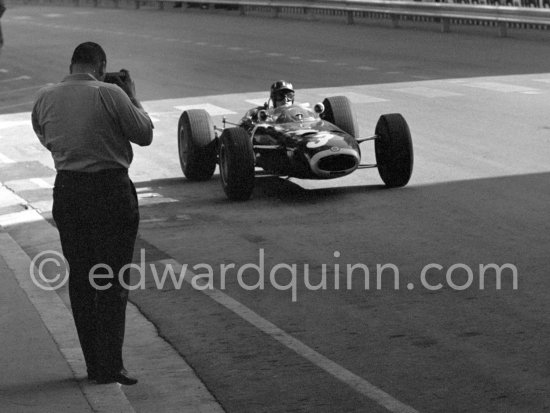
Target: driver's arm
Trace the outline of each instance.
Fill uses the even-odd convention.
[[[246,128],[248,128],[253,125],[251,124],[257,121],[257,115],[260,109],[264,108],[260,106],[260,107],[253,108],[246,112],[246,113],[243,117],[240,122],[240,126]]]

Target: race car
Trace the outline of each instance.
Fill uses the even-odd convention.
[[[181,168],[186,178],[195,181],[210,180],[218,164],[223,190],[230,200],[241,201],[248,200],[252,195],[256,175],[262,170],[272,175],[305,179],[330,179],[345,176],[361,168],[377,168],[386,187],[403,187],[409,182],[413,168],[413,147],[409,127],[403,116],[397,113],[381,115],[376,125],[374,136],[360,137],[357,121],[350,102],[346,96],[331,96],[313,106],[293,104],[289,106],[270,108],[266,105],[254,111],[254,116],[248,122],[230,123],[224,118],[222,128],[214,126],[211,116],[204,109],[189,109],[181,114],[178,124],[178,149]],[[374,139],[374,145],[376,164],[361,164],[361,151],[360,144]]]

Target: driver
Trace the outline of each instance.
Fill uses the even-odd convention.
[[[283,106],[291,106],[294,102],[294,97],[295,93],[293,87],[291,83],[283,80],[279,80],[272,84],[270,94],[270,98],[275,108]]]
[[[276,109],[282,107],[293,105],[295,92],[292,84],[284,80],[278,80],[271,85],[270,92],[270,100],[273,104],[273,108]],[[269,108],[269,100],[266,104],[250,109],[241,120],[240,125],[247,129],[252,127],[253,123],[257,121],[258,112]]]

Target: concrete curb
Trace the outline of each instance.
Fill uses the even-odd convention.
[[[15,275],[20,286],[36,309],[59,349],[66,359],[75,377],[78,381],[81,390],[95,412],[109,412],[136,413],[117,383],[100,386],[87,382],[85,368],[71,313],[56,293],[52,291],[45,291],[34,284],[29,275],[31,261],[28,256],[13,239],[8,233],[0,233],[0,242],[2,255],[6,263]]]
[[[58,239],[56,229],[46,222],[43,216],[33,209],[25,210],[8,214],[0,217],[0,224],[6,231],[22,226],[34,225],[41,233],[30,236],[19,231],[13,231],[16,240],[8,232],[0,233],[0,250],[3,258],[16,276],[18,282],[38,312],[48,330],[67,361],[84,395],[95,412],[113,412],[128,413],[157,411],[162,412],[191,412],[218,413],[224,411],[193,370],[177,352],[163,339],[159,335],[154,325],[146,319],[132,303],[128,303],[126,336],[124,350],[125,361],[129,370],[137,376],[139,383],[135,386],[121,386],[117,384],[97,385],[87,381],[86,371],[71,312],[67,289],[59,288],[54,291],[47,291],[34,283],[30,275],[32,266],[38,264],[25,251],[32,255],[47,249],[53,251],[61,251],[59,242],[48,243],[46,248],[41,240]],[[55,269],[45,266],[44,270],[47,279],[53,280],[55,273],[46,274]],[[18,235],[22,240],[17,241]]]

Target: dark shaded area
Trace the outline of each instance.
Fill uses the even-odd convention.
[[[145,249],[149,262],[170,257],[187,264],[207,263],[216,268],[222,263],[257,263],[258,248],[265,248],[268,268],[279,262],[310,263],[315,283],[321,264],[330,261],[326,253],[341,250],[343,262],[394,263],[404,270],[401,290],[388,288],[363,290],[359,282],[350,290],[306,291],[300,278],[297,302],[291,302],[289,291],[261,290],[246,291],[237,285],[234,275],[228,278],[224,292],[320,353],[422,412],[492,411],[542,411],[548,402],[545,357],[550,328],[547,312],[549,230],[546,224],[550,174],[544,173],[411,186],[389,191],[377,185],[306,190],[291,182],[276,177],[259,177],[252,201],[233,203],[226,200],[217,177],[201,184],[176,178],[137,184],[182,201],[142,208],[141,239],[136,247]],[[378,406],[280,344],[186,283],[181,289],[167,288],[160,290],[150,281],[145,290],[132,291],[131,299],[200,376],[228,412],[333,411],[383,411]],[[458,292],[447,287],[434,292],[421,288],[417,281],[419,266],[428,262],[477,264],[511,262],[519,268],[519,289],[513,290],[511,277],[504,277],[501,291],[489,279],[484,290],[473,288]],[[37,247],[31,236],[44,222],[10,227],[7,232],[33,257]],[[465,281],[459,273],[453,280],[459,285]],[[418,288],[406,290],[406,282],[414,282]],[[445,387],[432,388],[434,377]],[[150,220],[156,217],[168,218],[162,223]],[[433,273],[432,284],[443,280]],[[220,286],[217,272],[214,286]]]
[[[550,286],[546,272],[550,239],[544,221],[550,173],[450,182],[391,190],[375,185],[307,190],[287,180],[273,177],[257,178],[253,200],[233,204],[225,199],[217,178],[200,184],[178,179],[147,183],[165,196],[177,198],[186,193],[183,202],[158,206],[159,217],[185,212],[190,217],[189,221],[166,223],[156,228],[142,228],[143,238],[155,233],[158,239],[177,231],[182,242],[176,246],[168,239],[154,245],[188,266],[204,262],[217,269],[221,263],[258,263],[257,248],[265,248],[268,269],[280,262],[309,264],[316,275],[331,257],[316,254],[309,244],[314,243],[321,250],[339,250],[348,262],[394,263],[405,271],[399,292],[390,288],[362,290],[359,283],[351,290],[306,291],[300,277],[297,302],[291,302],[289,291],[262,290],[246,291],[238,286],[233,273],[225,292],[324,355],[418,409],[425,412],[500,411],[506,408],[536,412],[548,403],[546,391],[541,386],[545,368],[539,364],[546,351],[550,325],[546,317],[547,301],[543,292]],[[132,300],[158,327],[164,337],[180,352],[206,382],[227,411],[268,412],[288,411],[300,406],[306,411],[377,411],[377,406],[324,373],[185,283],[181,290],[151,288],[133,293]],[[459,292],[446,285],[439,291],[422,289],[418,277],[421,265],[431,262],[447,266],[460,261],[474,268],[481,263],[513,263],[519,270],[519,289],[514,291],[510,274],[503,275],[502,290],[496,290],[495,279],[488,276],[484,291],[475,286]],[[427,279],[432,286],[445,280],[441,274],[434,273]],[[446,387],[433,390],[428,384],[436,376]],[[468,280],[459,273],[452,280],[460,286]],[[417,288],[408,292],[406,282],[414,282]],[[219,287],[218,272],[214,286]]]

